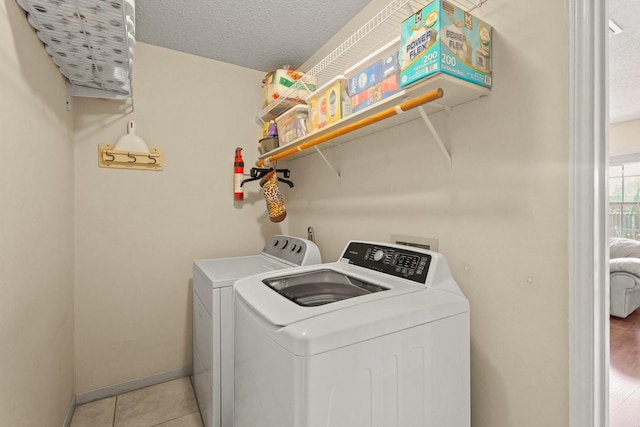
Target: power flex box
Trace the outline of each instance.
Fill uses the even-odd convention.
[[[437,73],[445,73],[475,84],[490,88],[492,83],[492,42],[492,27],[483,21],[445,0],[434,0],[415,14],[406,19],[402,24],[399,54],[400,72],[400,85],[406,86]]]

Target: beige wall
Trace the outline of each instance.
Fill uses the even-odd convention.
[[[73,131],[72,113],[66,111],[66,86],[61,75],[47,54],[15,1],[0,2],[0,113],[2,154],[0,158],[0,373],[0,426],[61,426],[73,395]]]
[[[234,147],[245,147],[246,172],[256,159],[258,127],[254,119],[260,100],[260,83],[264,73],[139,43],[134,56],[134,112],[123,103],[92,99],[76,100],[76,239],[76,393],[82,393],[191,365],[191,291],[192,263],[194,259],[256,253],[261,249],[265,238],[281,230],[266,221],[266,210],[256,182],[249,184],[246,202],[234,204],[232,190]],[[149,144],[164,149],[166,165],[162,172],[106,169],[97,166],[97,148],[100,143],[115,142],[126,130],[128,120],[134,120],[137,133]]]
[[[312,224],[325,260],[335,259],[348,239],[388,240],[391,233],[436,237],[472,307],[472,417],[474,427],[568,426],[568,237],[567,10],[551,0],[536,3],[514,0],[507,7],[490,1],[478,12],[494,26],[494,87],[489,97],[453,109],[445,135],[454,163],[449,170],[421,122],[415,121],[326,152],[340,167],[342,178],[335,178],[317,155],[279,165],[291,167],[296,188],[286,191],[289,217],[280,227],[266,221],[264,202],[253,182],[244,203],[231,203],[231,162],[235,146],[245,146],[247,170],[256,158],[254,118],[262,73],[142,44],[136,46],[134,78],[135,110],[113,100],[73,99],[76,145],[73,153],[70,115],[64,109],[65,85],[15,4],[9,0],[0,6],[7,9],[0,38],[3,133],[10,148],[1,165],[2,276],[0,322],[3,346],[0,363],[7,376],[0,390],[0,425],[60,425],[72,394],[73,320],[73,237],[75,232],[75,322],[76,394],[190,365],[191,361],[191,261],[197,258],[234,255],[258,251],[266,237],[280,231],[303,236]],[[144,140],[165,150],[166,166],[162,173],[97,168],[97,144],[116,141],[132,118]],[[547,7],[544,30],[531,18]],[[442,113],[432,117],[439,131],[446,127]],[[369,9],[374,13],[388,1],[374,0]],[[75,176],[75,230],[73,224],[73,172]]]
[[[324,152],[342,172],[338,179],[316,154],[287,162],[296,184],[289,197],[290,233],[301,234],[312,225],[325,260],[335,260],[348,239],[389,240],[391,232],[438,238],[440,251],[446,255],[454,275],[471,303],[472,422],[474,427],[565,427],[569,424],[568,315],[568,64],[567,17],[564,8],[552,0],[537,2],[514,0],[507,5],[489,1],[479,12],[494,26],[494,86],[490,96],[452,109],[447,133],[442,113],[432,117],[436,127],[445,137],[453,159],[451,170],[445,167],[443,158],[420,119]],[[544,29],[532,16],[537,16],[546,9]]]
[[[633,153],[640,153],[640,119],[615,123],[610,125],[610,132],[609,136],[610,146],[610,155],[617,155]]]

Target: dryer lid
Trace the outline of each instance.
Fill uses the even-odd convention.
[[[270,271],[279,270],[290,267],[291,265],[277,259],[260,254],[261,255],[254,255],[234,257],[197,260],[194,261],[194,270],[199,270],[210,280],[213,287],[230,286],[238,278]]]

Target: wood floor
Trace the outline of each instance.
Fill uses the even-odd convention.
[[[611,316],[610,321],[610,382],[609,386],[610,392],[610,427],[640,427],[640,308],[625,319]]]

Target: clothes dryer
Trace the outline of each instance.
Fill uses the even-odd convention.
[[[249,275],[299,266],[321,263],[319,248],[311,241],[290,236],[276,235],[269,240],[260,254],[245,256],[200,260],[193,261],[193,375],[194,389],[205,427],[233,427],[234,384],[233,333],[233,284],[236,279]]]
[[[235,427],[468,427],[470,423],[469,302],[454,280],[444,257],[439,253],[392,244],[351,241],[337,262],[260,274],[238,280],[234,286],[235,354]]]

